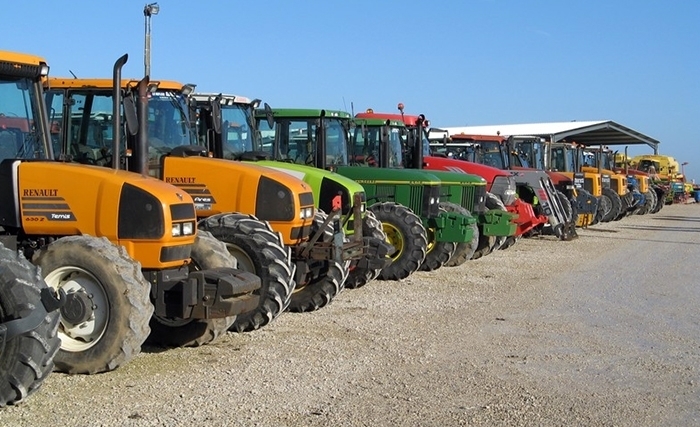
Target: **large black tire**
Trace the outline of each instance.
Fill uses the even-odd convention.
[[[656,206],[652,209],[651,213],[653,214],[657,213],[665,206],[666,192],[661,187],[654,185],[656,186],[652,186],[652,188],[656,194],[657,198]]]
[[[316,265],[312,266],[312,271],[319,271],[305,283],[297,283],[294,291],[292,294],[288,309],[293,312],[305,312],[314,311],[326,306],[343,290],[349,271],[349,261],[342,264],[334,260],[325,260],[323,261],[310,261]],[[323,211],[317,210],[314,218],[311,235],[314,235],[321,228],[327,217]],[[329,223],[323,231],[323,240],[327,242],[333,238],[333,223]]]
[[[190,319],[164,318],[157,315],[153,315],[150,323],[151,333],[148,338],[148,343],[165,347],[197,347],[214,341],[226,333],[237,317],[231,316],[225,318],[203,319]],[[236,261],[228,252],[225,245],[216,239],[209,233],[205,231],[198,231],[196,239],[192,248],[190,270],[205,270],[220,267],[236,268]]]
[[[56,370],[72,374],[93,374],[113,370],[129,361],[137,355],[150,332],[149,321],[153,312],[153,306],[150,300],[150,285],[143,276],[140,263],[129,256],[124,247],[115,245],[105,238],[82,235],[60,238],[38,252],[33,262],[40,266],[47,285],[57,290],[62,289],[67,295],[65,304],[62,308],[58,332],[62,346],[54,358]]]
[[[653,208],[656,204],[656,194],[653,189],[649,189],[644,193],[645,199],[644,204],[640,207],[635,210],[635,214],[640,215],[644,215],[650,213]]]
[[[501,199],[493,193],[487,192],[486,194],[485,205],[488,210],[497,209],[502,211],[507,212],[507,210]],[[489,253],[499,249],[505,242],[508,236],[496,236],[495,241],[491,247]]]
[[[260,302],[256,310],[238,316],[229,330],[237,332],[252,331],[265,326],[285,311],[290,302],[295,285],[294,278],[295,267],[292,262],[290,249],[284,245],[281,235],[273,230],[267,222],[262,221],[251,215],[234,213],[215,215],[203,220],[199,224],[199,229],[210,232],[217,239],[224,242],[229,252],[237,261],[238,269],[256,274],[261,279]]]
[[[479,240],[479,230],[476,221],[471,226],[473,237],[471,241],[458,243],[452,256],[445,265],[447,267],[455,267],[461,265],[465,262],[473,257],[474,253],[477,249]],[[441,202],[439,206],[446,211],[456,213],[468,217],[472,217],[471,213],[465,208],[454,203],[448,202]]]
[[[437,240],[436,231],[431,228],[426,228],[428,243],[426,250],[426,256],[419,269],[421,271],[433,271],[438,269],[444,265],[450,260],[454,253],[456,248],[456,242],[451,242],[447,241],[439,242]],[[443,209],[439,208],[440,212],[447,212]]]
[[[377,277],[382,280],[400,280],[407,277],[419,269],[425,258],[428,242],[427,233],[419,217],[408,208],[402,205],[392,202],[374,203],[369,209],[382,224],[387,237],[387,241],[396,249],[390,256],[393,260],[391,264],[384,268]]]
[[[21,402],[37,391],[54,367],[54,357],[61,345],[57,333],[59,312],[55,310],[46,314],[40,324],[34,329],[17,336],[0,345],[0,408]],[[0,324],[24,317],[37,309],[45,311],[40,294],[46,285],[37,268],[15,252],[0,245]]]
[[[604,210],[601,214],[601,222],[609,222],[613,220],[619,216],[622,207],[622,203],[620,197],[613,189],[609,187],[602,188],[602,194],[601,199],[608,199],[610,203],[610,208]]]
[[[345,284],[345,288],[355,289],[360,288],[376,278],[380,274],[381,269],[360,268],[351,264],[349,274]],[[383,229],[382,223],[377,219],[373,212],[368,210],[363,218],[362,229],[363,237],[367,237],[371,238],[370,245],[374,242],[387,242],[387,236]]]

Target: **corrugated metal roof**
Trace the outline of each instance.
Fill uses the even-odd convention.
[[[483,135],[500,135],[505,137],[519,135],[539,136],[555,142],[564,140],[592,146],[596,145],[627,145],[646,144],[653,148],[656,153],[660,142],[655,139],[610,120],[602,120],[604,121],[562,122],[515,124],[453,127],[442,127],[438,129],[447,131],[450,135],[459,133]]]

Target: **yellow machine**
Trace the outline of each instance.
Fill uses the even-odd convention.
[[[332,244],[328,242],[328,236],[334,236],[333,223],[316,214],[312,189],[300,179],[278,171],[251,164],[213,158],[204,147],[197,145],[196,134],[191,130],[187,97],[193,86],[170,81],[121,80],[120,89],[125,95],[124,112],[126,119],[135,114],[148,124],[148,133],[139,136],[127,134],[118,147],[119,155],[114,159],[115,147],[109,120],[101,120],[105,113],[101,105],[107,104],[113,93],[113,81],[109,79],[73,79],[53,78],[46,81],[48,102],[51,107],[51,121],[63,125],[57,144],[65,148],[62,154],[78,162],[104,164],[117,162],[121,168],[148,174],[176,186],[193,197],[200,228],[208,231],[226,244],[229,251],[238,261],[239,268],[256,273],[262,280],[260,303],[255,311],[238,317],[231,329],[238,331],[249,331],[264,326],[286,309],[303,312],[318,309],[326,305],[342,290],[347,274],[347,267],[331,257]],[[138,99],[148,99],[142,105]]]
[[[259,299],[254,293],[260,286],[260,279],[254,275],[234,269],[235,262],[221,243],[204,234],[197,235],[193,198],[177,187],[133,173],[55,161],[43,95],[42,82],[49,70],[42,58],[2,53],[0,69],[9,78],[2,80],[0,113],[0,138],[0,185],[3,197],[0,209],[1,242],[7,247],[17,250],[39,267],[48,285],[64,295],[58,331],[62,346],[54,358],[57,370],[73,373],[94,373],[112,370],[134,358],[149,335],[156,341],[170,345],[196,345],[208,342],[226,330],[238,314],[254,309]]]
[[[603,213],[611,211],[612,207],[610,199],[603,197],[602,176],[596,172],[584,171],[580,169],[583,163],[583,153],[576,144],[568,143],[553,143],[547,142],[545,146],[547,160],[547,164],[551,170],[562,173],[572,179],[576,188],[587,192],[597,199],[598,203],[598,210],[596,215],[591,214],[583,215],[579,215],[577,222],[577,226],[581,227],[597,223],[604,217]]]
[[[610,198],[612,203],[616,204],[619,197],[620,207],[613,207],[619,213],[611,219],[618,220],[633,212],[636,207],[633,192],[628,187],[628,180],[627,175],[614,170],[614,165],[611,161],[612,152],[609,149],[601,147],[592,148],[592,147],[581,148],[584,152],[584,164],[581,171],[588,172],[597,173],[601,175],[601,183],[604,188],[609,188],[619,196],[616,198],[610,194],[605,195]]]
[[[662,155],[653,155],[641,155],[630,158],[629,163],[630,167],[649,173],[655,172],[658,178],[652,177],[652,180],[658,180],[666,182],[670,182],[678,179],[680,174],[680,167],[678,162],[673,157]]]

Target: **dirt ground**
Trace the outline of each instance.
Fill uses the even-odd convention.
[[[511,248],[455,268],[416,274],[401,282],[373,282],[358,290],[344,290],[331,305],[315,313],[284,314],[263,330],[241,334],[230,333],[213,344],[197,348],[163,350],[147,347],[133,362],[113,372],[91,376],[51,375],[41,390],[25,403],[0,411],[0,426],[238,426],[501,426],[619,426],[700,425],[700,293],[697,274],[700,257],[700,204],[667,206],[655,215],[637,216],[579,231],[580,238],[566,243],[550,237],[521,239]]]

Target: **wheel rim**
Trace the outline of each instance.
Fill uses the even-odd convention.
[[[437,245],[435,229],[433,228],[426,228],[428,243],[427,247],[426,248],[426,254],[430,253],[436,246]]]
[[[59,268],[49,273],[44,280],[51,287],[57,290],[61,289],[66,293],[67,303],[61,308],[61,312],[58,333],[61,340],[61,349],[72,352],[84,351],[96,345],[104,334],[106,330],[110,313],[107,294],[104,286],[93,274],[81,268],[71,266]],[[89,308],[86,303],[91,303]]]
[[[602,213],[602,217],[603,217],[607,216],[610,212],[612,208],[612,203],[610,199],[606,196],[602,196],[600,200],[600,209]]]
[[[256,273],[255,266],[251,257],[244,251],[238,246],[230,243],[225,243],[229,253],[236,259],[238,264],[237,269],[252,273]]]
[[[404,247],[404,239],[403,235],[398,228],[389,223],[382,223],[383,225],[384,231],[387,237],[387,242],[391,244],[396,250],[390,257],[394,260],[398,259],[402,255]]]

